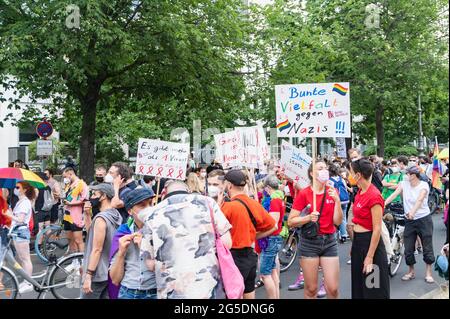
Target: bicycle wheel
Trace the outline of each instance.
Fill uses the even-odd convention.
[[[429,197],[428,200],[429,208],[432,214],[436,212],[439,207],[439,199],[438,195],[433,192],[432,192]]]
[[[58,226],[50,225],[41,230],[37,235],[35,239],[34,248],[36,254],[40,260],[44,263],[48,263],[48,259],[45,253],[44,249],[45,245],[44,244],[46,236],[52,229],[58,228]],[[41,245],[38,244],[41,243]]]
[[[400,268],[402,260],[403,260],[404,252],[404,246],[402,241],[400,241],[397,245],[396,249],[394,249],[394,255],[390,257],[389,272],[390,276],[393,277],[397,274],[399,268]]]
[[[58,259],[64,256],[68,252],[69,248],[69,240],[66,235],[65,231],[61,227],[55,226],[58,228],[53,228],[50,232],[45,235],[43,242],[43,256],[47,261],[51,255],[56,257]]]
[[[298,239],[296,235],[295,237],[295,233],[292,233],[289,237],[284,240],[282,248],[279,252],[278,255],[280,263],[280,272],[283,272],[287,270],[291,267],[295,260],[297,255],[298,243]]]
[[[15,299],[17,298],[18,290],[18,284],[17,279],[12,271],[4,267],[3,266],[0,270],[0,300],[7,299]]]
[[[75,253],[60,260],[57,264],[53,269],[49,277],[49,286],[53,288],[50,289],[53,295],[57,299],[80,299],[81,277],[81,271],[80,271],[83,260],[83,253]]]

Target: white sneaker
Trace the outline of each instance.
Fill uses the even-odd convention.
[[[347,261],[347,265],[351,265],[351,259]]]
[[[31,283],[24,281],[19,286],[19,293],[22,294],[32,291],[34,287]]]
[[[74,271],[75,269],[79,269],[80,268],[80,264],[78,260],[76,259],[77,260],[73,260],[71,264],[63,268],[69,273],[70,273]]]

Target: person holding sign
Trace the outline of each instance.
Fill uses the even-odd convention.
[[[305,299],[313,299],[317,298],[319,265],[322,267],[324,275],[324,282],[327,295],[330,299],[334,299],[338,298],[339,282],[339,259],[338,255],[335,225],[339,225],[342,223],[343,215],[341,204],[338,192],[332,187],[328,187],[329,178],[329,174],[326,163],[321,160],[315,162],[315,167],[313,172],[313,164],[308,169],[308,175],[313,186],[307,187],[300,192],[295,199],[288,221],[288,227],[302,227],[300,239],[300,261],[303,272],[305,284],[304,295]],[[305,216],[301,216],[301,212],[309,205],[313,208],[311,212]],[[316,198],[315,203],[313,199],[314,193]],[[317,229],[314,231],[308,231],[313,228]]]

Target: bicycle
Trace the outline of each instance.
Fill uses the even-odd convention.
[[[11,233],[17,228],[21,226],[26,226],[26,224],[19,224],[13,228],[8,232],[6,245],[0,246],[0,299],[16,299],[20,293],[19,289],[18,274],[27,282],[32,284],[35,291],[39,293],[37,299],[43,295],[44,298],[49,290],[56,299],[75,299],[80,297],[81,277],[81,267],[83,260],[83,253],[74,253],[59,260],[52,253],[49,257],[47,268],[41,275],[30,276],[26,273],[15,259],[12,253],[11,248],[12,238]],[[5,263],[12,266],[12,268],[5,266]]]
[[[441,210],[441,206],[443,202],[443,193],[438,190],[431,185],[429,194],[428,199],[428,205],[432,214],[437,213]]]
[[[299,242],[300,238],[299,232],[299,228],[293,228],[289,229],[289,233],[283,242],[283,245],[281,249],[278,254],[278,256],[280,263],[280,272],[284,272],[290,268],[296,259],[297,255]]]
[[[63,220],[64,212],[61,206],[58,215],[59,216],[57,224],[53,224],[46,227],[39,232],[36,237],[34,245],[36,254],[43,263],[47,263],[49,260],[49,255],[53,253],[56,257],[58,259],[64,256],[68,253],[69,249],[69,239],[67,238],[63,229]],[[38,243],[41,242],[41,245]]]
[[[397,274],[404,256],[404,237],[403,239],[406,218],[404,212],[403,205],[399,203],[395,203],[387,206],[385,210],[385,217],[391,215],[392,217],[392,221],[386,221],[386,218],[383,219],[389,231],[391,239],[391,246],[394,253],[393,255],[389,256],[389,273],[392,278]]]

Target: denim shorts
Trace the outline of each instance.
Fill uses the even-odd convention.
[[[260,275],[269,275],[273,272],[271,271],[276,268],[276,261],[277,255],[281,248],[283,243],[283,238],[280,236],[269,236],[268,239],[268,245],[266,249],[261,252],[260,259]]]
[[[305,258],[330,257],[338,257],[338,246],[336,238],[336,233],[332,233],[334,234],[319,235],[314,239],[307,239],[301,236],[300,239],[300,248],[299,250],[301,258],[307,257]]]
[[[156,289],[145,290],[129,289],[124,286],[121,286],[119,292],[118,299],[157,299],[157,293]]]
[[[30,232],[29,228],[26,226],[22,226],[18,228],[11,233],[12,238],[14,241],[19,243],[24,242],[30,242],[31,235]]]

